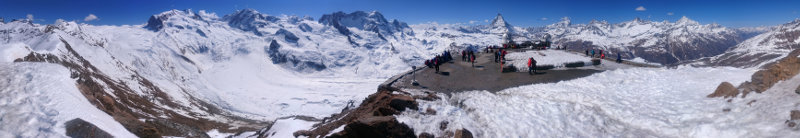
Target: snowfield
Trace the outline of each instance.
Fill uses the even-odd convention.
[[[13,63],[0,62],[0,76],[4,76],[0,81],[0,125],[0,137],[67,137],[64,123],[74,119],[79,118],[93,124],[116,137],[137,137],[130,133],[121,125],[110,116],[93,105],[78,91],[75,84],[75,80],[69,77],[69,71],[65,68],[59,65],[44,63]]]
[[[754,70],[733,68],[702,68],[680,67],[676,69],[652,68],[636,68],[607,71],[583,78],[551,84],[538,84],[507,89],[494,94],[486,91],[473,91],[454,94],[450,96],[440,94],[444,100],[429,102],[423,100],[420,104],[421,109],[431,108],[438,111],[436,115],[424,115],[416,111],[407,111],[397,116],[399,121],[410,125],[417,134],[427,132],[438,136],[445,135],[439,128],[439,122],[448,121],[447,131],[454,131],[460,128],[466,128],[478,137],[777,137],[798,136],[798,131],[789,131],[783,122],[788,119],[790,110],[795,108],[794,104],[800,103],[800,96],[789,91],[771,90],[762,94],[753,94],[744,99],[734,99],[731,103],[719,98],[705,98],[708,94],[712,93],[720,82],[727,81],[737,85],[749,79]],[[800,85],[800,77],[796,77],[790,81],[784,82],[787,87]],[[748,105],[751,100],[759,101]],[[725,113],[723,109],[732,109]],[[772,89],[785,89],[780,87]]]
[[[533,57],[537,61],[537,65],[553,65],[557,67],[563,67],[565,63],[582,62],[591,64],[591,58],[571,53],[561,50],[541,50],[537,51],[533,49],[532,51],[518,52],[510,52],[506,57],[507,60],[512,60],[509,62],[516,67],[520,67],[525,68],[527,65],[529,58]]]

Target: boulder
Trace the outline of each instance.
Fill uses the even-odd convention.
[[[730,83],[728,82],[722,82],[721,85],[720,83],[714,92],[714,93],[708,95],[706,96],[710,98],[719,97],[727,98],[731,97],[735,97],[739,94],[739,90]]]
[[[439,129],[442,130],[448,129],[447,128],[447,127],[449,123],[448,121],[441,121],[439,125]]]
[[[401,112],[408,108],[409,109],[417,110],[418,108],[418,104],[412,97],[403,95],[396,95],[398,96],[393,96],[391,102],[390,100],[389,106],[395,109],[396,110]]]
[[[429,133],[425,132],[421,133],[418,137],[419,138],[434,138],[435,136]]]
[[[795,93],[800,94],[800,85],[795,89]]]
[[[72,137],[92,137],[105,138],[109,138],[114,137],[109,134],[96,126],[79,118],[78,118],[65,122],[66,135]]]
[[[338,133],[331,135],[331,138],[366,138],[389,137],[415,137],[414,133],[412,129],[406,125],[399,122],[392,116],[371,116],[369,117],[359,118],[357,121],[350,123],[345,126],[344,130]]]
[[[460,129],[455,132],[455,136],[452,138],[473,138],[473,136],[471,132],[466,129]]]

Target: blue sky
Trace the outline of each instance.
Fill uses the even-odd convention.
[[[430,22],[447,23],[484,24],[498,13],[502,13],[506,20],[517,27],[542,26],[556,22],[562,17],[569,16],[573,23],[588,23],[591,19],[606,20],[612,23],[632,20],[637,17],[648,20],[660,21],[664,20],[675,21],[684,15],[703,24],[716,23],[731,27],[767,26],[785,23],[800,17],[800,1],[738,0],[717,1],[713,0],[696,0],[692,1],[678,0],[663,1],[643,0],[609,0],[563,1],[559,0],[537,1],[512,1],[490,0],[485,1],[463,0],[318,0],[235,0],[217,1],[195,0],[164,0],[160,1],[144,0],[0,0],[0,16],[7,20],[27,18],[30,14],[37,23],[49,24],[57,19],[74,20],[89,24],[106,25],[144,24],[151,15],[172,9],[184,9],[203,10],[216,13],[220,16],[231,13],[238,9],[251,8],[270,15],[307,15],[318,19],[321,15],[339,11],[351,12],[358,10],[368,11],[377,10],[389,19],[396,19],[412,24]],[[94,20],[85,20],[90,13],[98,18]],[[636,10],[641,6],[644,10]]]

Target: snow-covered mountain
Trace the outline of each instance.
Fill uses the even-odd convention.
[[[746,68],[753,67],[761,67],[767,64],[782,58],[789,54],[793,50],[800,49],[800,19],[795,19],[794,21],[774,27],[769,31],[753,37],[733,47],[722,54],[712,57],[700,59],[693,61],[687,64],[699,66],[730,66]]]
[[[57,84],[58,89],[7,83],[0,84],[26,86],[22,89],[49,91],[65,89],[82,94],[90,103],[108,115],[100,118],[113,118],[136,136],[201,136],[212,130],[228,133],[256,130],[266,126],[276,119],[291,116],[303,116],[323,118],[352,105],[356,105],[388,77],[407,70],[442,51],[468,48],[475,49],[503,43],[506,38],[517,42],[541,39],[551,35],[556,44],[580,51],[590,47],[607,49],[612,52],[624,52],[629,57],[640,57],[653,61],[668,63],[716,55],[739,41],[736,31],[714,24],[702,25],[685,17],[674,23],[645,21],[641,19],[615,24],[604,21],[593,21],[588,24],[571,24],[569,18],[545,27],[525,28],[513,26],[499,14],[487,25],[440,24],[432,23],[412,25],[396,20],[388,20],[379,12],[337,12],[323,15],[318,20],[308,17],[263,14],[251,9],[244,9],[222,17],[204,11],[172,10],[153,15],[144,25],[99,26],[67,22],[59,22],[49,25],[36,24],[29,20],[17,20],[7,23],[0,23],[0,60],[3,74],[32,74],[26,70],[38,68],[52,68],[33,72],[68,72],[68,75],[38,76],[17,83],[44,81]],[[82,117],[78,115],[61,115],[56,113],[43,116],[57,116],[55,123],[63,123],[65,117]],[[790,43],[795,41],[784,35],[775,35]],[[61,66],[48,66],[30,62],[54,63]],[[102,124],[117,126],[114,122],[98,122]]]
[[[742,40],[737,34],[735,30],[724,27],[717,24],[707,24],[703,25],[684,16],[676,22],[663,21],[659,22],[643,20],[639,18],[629,21],[614,24],[610,24],[606,21],[601,21],[593,20],[587,24],[572,24],[568,17],[563,18],[560,22],[544,27],[539,27],[527,28],[530,32],[531,38],[541,38],[546,35],[551,35],[555,46],[565,46],[569,49],[573,50],[582,51],[593,48],[609,51],[611,54],[622,53],[624,58],[640,57],[649,61],[665,64],[670,64],[682,61],[717,55],[723,52],[730,47],[735,45]]]
[[[321,118],[337,112],[349,105],[355,104],[372,92],[385,78],[409,69],[411,65],[418,65],[440,51],[431,50],[433,45],[425,45],[409,35],[414,35],[413,31],[407,24],[395,20],[389,23],[379,12],[332,13],[317,21],[307,17],[266,15],[248,8],[222,17],[204,11],[172,10],[154,15],[144,25],[98,26],[68,22],[46,25],[37,24],[24,20],[0,24],[0,56],[3,62],[18,62],[13,67],[26,68],[32,62],[45,62],[58,64],[66,68],[75,80],[65,79],[61,83],[68,85],[77,85],[78,90],[95,106],[114,118],[130,132],[139,136],[163,135],[168,136],[197,136],[211,130],[223,132],[239,132],[260,129],[276,118],[292,116],[306,116]],[[346,30],[349,34],[341,34],[342,30]]]

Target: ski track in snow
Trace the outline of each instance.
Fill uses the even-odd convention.
[[[117,122],[109,115],[98,109],[93,105],[80,93],[76,87],[74,79],[69,78],[69,71],[65,68],[59,65],[44,63],[6,63],[0,62],[0,76],[4,76],[0,81],[0,137],[67,137],[64,123],[76,118],[80,118],[97,126],[112,135],[118,137],[137,137],[129,132],[121,125]]]
[[[450,97],[442,94],[443,101],[420,101],[420,109],[432,108],[437,111],[437,115],[422,115],[420,111],[407,111],[397,116],[398,120],[413,127],[416,133],[428,132],[438,136],[445,135],[439,128],[439,121],[449,121],[447,132],[465,127],[478,137],[778,137],[797,136],[798,132],[789,130],[783,122],[789,117],[789,111],[796,108],[794,104],[800,103],[800,96],[789,91],[758,94],[752,94],[744,99],[735,99],[729,103],[720,98],[705,98],[708,94],[712,93],[720,82],[727,81],[737,85],[749,79],[754,70],[731,68],[703,68],[679,67],[678,69],[652,68],[643,68],[621,69],[599,73],[588,77],[556,83],[531,85],[512,88],[494,94],[484,91],[472,91],[454,94]],[[800,82],[800,77],[795,77],[786,87],[797,86]],[[751,100],[766,101],[746,105]],[[726,108],[733,109],[729,112],[722,112]]]

